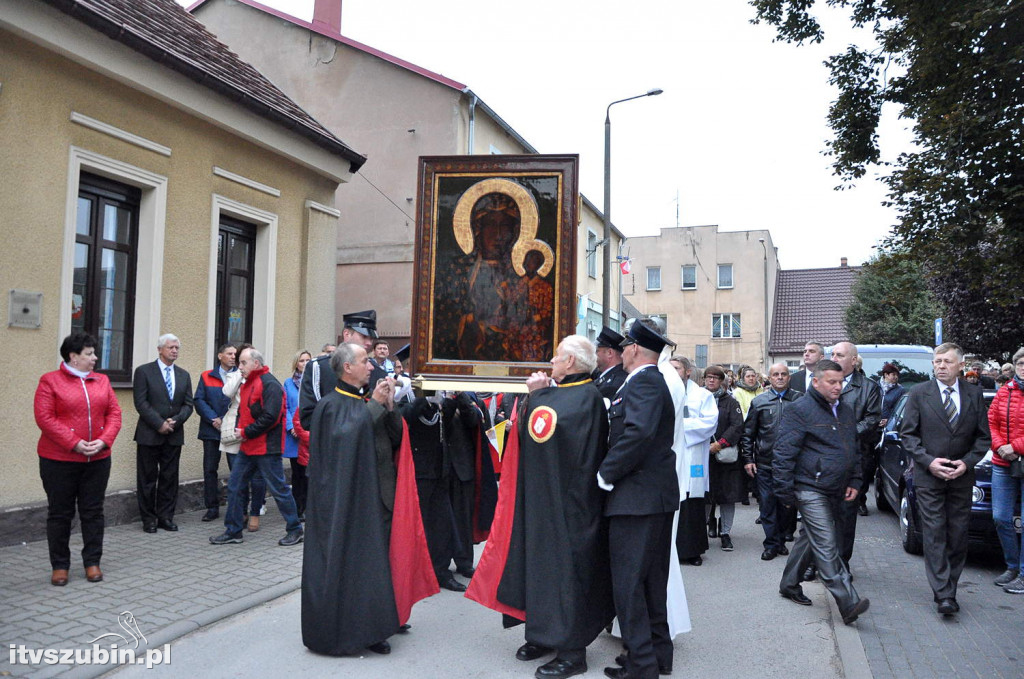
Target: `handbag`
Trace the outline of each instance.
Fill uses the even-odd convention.
[[[730,464],[736,462],[738,459],[738,447],[736,446],[722,447],[715,455],[716,460],[721,464]]]
[[[1024,458],[1018,457],[1010,463],[1009,471],[1011,478],[1020,479],[1024,478]]]

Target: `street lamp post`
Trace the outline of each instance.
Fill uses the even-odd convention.
[[[635,99],[662,94],[663,89],[652,89],[645,93],[611,102],[606,108],[605,131],[604,177],[604,268],[602,302],[602,324],[608,327],[610,314],[611,266],[611,255],[610,178],[611,161],[610,156],[610,108],[616,104]]]
[[[767,358],[769,335],[769,312],[768,289],[768,266],[767,251],[764,238],[759,238],[759,242],[762,246],[764,254],[763,266],[764,276],[764,328],[762,366],[763,371],[767,374],[768,372]]]

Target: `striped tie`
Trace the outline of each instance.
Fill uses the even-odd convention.
[[[952,399],[953,388],[948,386],[945,390],[945,397],[943,406],[949,422],[951,426],[955,426],[958,415],[956,406]]]
[[[165,383],[168,393],[169,398],[173,399],[173,389],[171,377],[171,367],[167,366],[165,369]]]

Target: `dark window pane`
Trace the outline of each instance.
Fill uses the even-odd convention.
[[[79,197],[77,205],[76,233],[82,235],[90,236],[91,213],[92,201],[88,198]]]
[[[131,214],[129,210],[114,205],[104,204],[103,229],[103,237],[105,240],[122,244],[130,244],[130,234]]]
[[[231,239],[230,260],[229,264],[230,268],[238,270],[248,271],[250,266],[250,257],[249,253],[250,245],[248,241],[233,237]]]

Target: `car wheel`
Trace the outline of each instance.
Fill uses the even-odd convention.
[[[900,536],[904,550],[908,553],[916,555],[921,555],[923,551],[922,541],[917,529],[912,508],[911,507],[906,489],[902,489],[900,496],[899,519]]]
[[[874,491],[876,508],[882,512],[891,512],[894,510],[886,498],[884,493],[883,482],[880,469],[875,475],[874,486]]]

